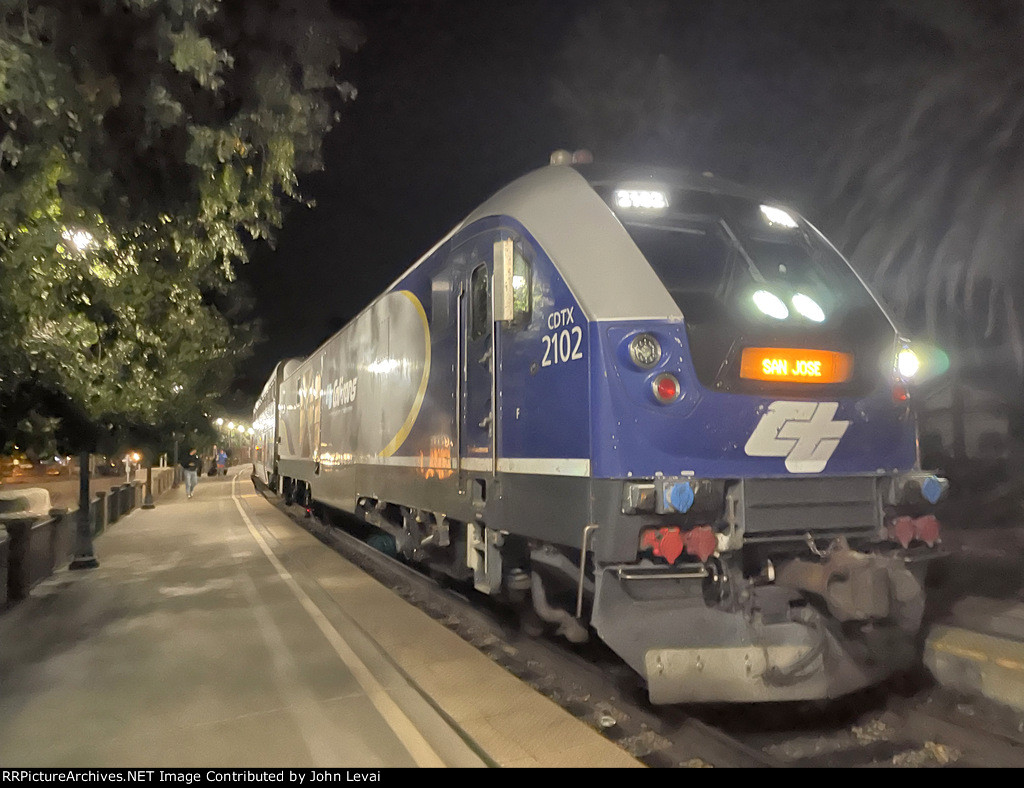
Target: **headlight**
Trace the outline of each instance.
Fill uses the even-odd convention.
[[[907,380],[911,379],[920,371],[920,361],[916,353],[911,348],[905,348],[897,354],[897,369],[901,377]]]
[[[644,370],[651,369],[658,364],[661,358],[661,348],[659,343],[653,335],[648,333],[641,333],[631,340],[628,347],[630,358],[637,367]]]
[[[939,377],[949,369],[950,363],[948,355],[938,347],[924,343],[915,341],[901,340],[895,361],[895,372],[901,380],[908,383],[921,384]]]
[[[778,320],[783,320],[789,317],[789,309],[781,299],[776,295],[766,290],[758,290],[753,295],[753,300],[758,309],[764,314]]]

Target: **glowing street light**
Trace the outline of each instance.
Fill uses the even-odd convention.
[[[81,229],[74,230],[72,229],[65,229],[62,233],[62,238],[74,246],[77,251],[81,252],[93,245],[94,241],[94,236],[88,231]]]
[[[222,426],[224,423],[224,419],[222,418],[217,418],[214,423],[218,426]]]

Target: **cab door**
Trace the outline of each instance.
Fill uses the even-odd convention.
[[[473,263],[468,274],[463,302],[463,352],[461,356],[462,407],[461,411],[460,450],[461,466],[466,472],[494,473],[494,409],[493,405],[494,387],[494,327],[492,318],[490,272],[486,257],[479,254],[472,254]],[[487,247],[485,239],[479,238],[479,245]]]

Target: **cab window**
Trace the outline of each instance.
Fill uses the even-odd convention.
[[[520,244],[516,244],[513,261],[513,318],[509,326],[518,328],[528,324],[532,315],[532,268]]]
[[[490,282],[486,265],[482,264],[473,269],[470,284],[470,296],[471,300],[470,311],[470,325],[469,338],[474,341],[490,333],[491,315]]]

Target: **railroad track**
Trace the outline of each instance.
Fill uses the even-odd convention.
[[[483,596],[439,582],[374,549],[342,530],[306,514],[298,507],[287,507],[277,495],[261,490],[271,503],[340,554],[456,633],[486,655],[647,765],[660,768],[707,767],[731,768],[784,767],[995,767],[1010,768],[1024,766],[1024,715],[1016,715],[995,704],[957,696],[932,684],[924,671],[834,701],[809,703],[678,706],[651,706],[639,677],[598,641],[575,647],[522,633],[508,612]]]

